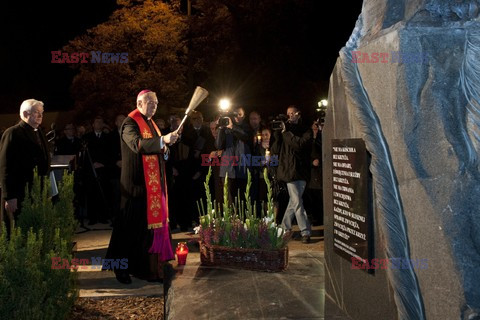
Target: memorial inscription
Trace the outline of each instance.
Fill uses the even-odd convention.
[[[371,251],[369,245],[369,218],[368,195],[369,185],[367,154],[365,146],[365,142],[361,139],[332,139],[332,167],[333,171],[332,180],[333,202],[333,231],[334,251],[339,255],[351,262],[352,257],[359,259],[370,259]]]

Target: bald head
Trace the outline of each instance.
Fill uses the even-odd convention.
[[[137,108],[147,119],[151,119],[155,113],[157,109],[158,104],[158,100],[155,92],[153,92],[149,91],[149,92],[139,94],[137,98]]]

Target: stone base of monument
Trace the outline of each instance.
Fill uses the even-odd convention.
[[[255,271],[236,268],[202,265],[200,255],[195,247],[190,248],[186,265],[182,266],[174,266],[176,270],[176,275],[167,294],[165,320],[204,319],[213,320],[236,319],[324,319],[324,288],[323,244],[320,227],[314,227],[311,244],[303,244],[299,241],[289,241],[288,268],[281,272],[269,272]],[[173,234],[174,241],[183,241],[191,236],[179,234]]]

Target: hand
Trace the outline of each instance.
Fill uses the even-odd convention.
[[[212,151],[209,156],[210,159],[216,158],[217,156],[217,151]]]
[[[282,128],[281,133],[284,133],[286,130],[286,126],[284,122],[282,120],[281,125],[281,130]]]
[[[104,166],[103,164],[98,162],[94,162],[93,165],[95,169],[99,168],[103,168]]]
[[[119,160],[116,162],[116,166],[119,168],[123,167],[122,166],[122,162],[123,161]]]
[[[6,200],[5,203],[5,208],[7,212],[12,213],[13,213],[18,209],[17,204],[17,198],[13,198],[15,199]]]
[[[200,172],[196,172],[194,176],[193,175],[192,180],[198,180],[196,179],[200,178],[201,174]]]
[[[320,163],[319,159],[314,159],[312,164],[314,165],[312,166],[318,167]]]
[[[178,170],[177,169],[173,167],[172,169],[172,173],[174,177],[178,176],[179,174]]]
[[[177,140],[178,139],[178,135],[176,131],[175,131],[163,136],[163,139],[166,144],[174,144]]]
[[[229,121],[229,122],[226,128],[232,129],[233,127],[233,123],[230,117],[228,117]]]

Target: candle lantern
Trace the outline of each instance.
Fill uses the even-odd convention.
[[[187,242],[179,242],[177,246],[176,251],[178,261],[178,265],[185,265],[188,253],[188,247],[186,243]]]

